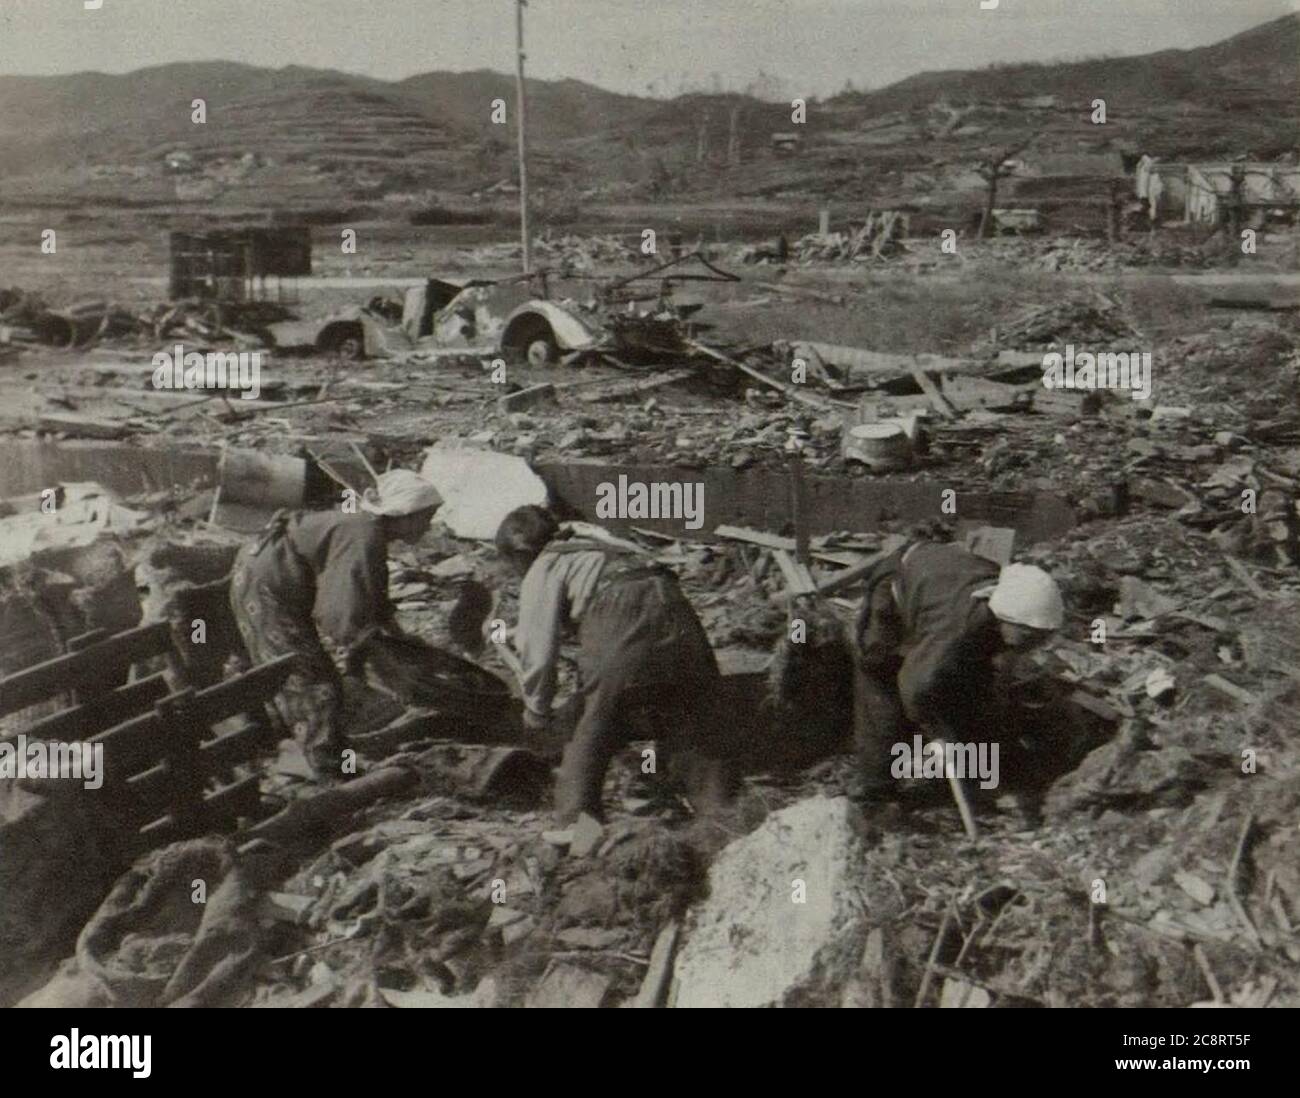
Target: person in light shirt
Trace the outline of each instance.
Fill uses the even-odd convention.
[[[566,629],[577,630],[579,687],[569,706],[580,714],[561,761],[556,794],[556,818],[563,827],[585,812],[600,819],[604,778],[615,752],[633,738],[634,728],[651,727],[659,756],[654,771],[680,780],[696,813],[705,816],[726,803],[735,786],[718,731],[719,668],[701,623],[671,572],[630,550],[563,534],[554,516],[542,507],[528,506],[513,510],[502,522],[495,539],[501,558],[521,577],[518,626],[514,631],[517,671],[524,702],[526,727],[540,734],[550,727],[557,683],[557,663]]]

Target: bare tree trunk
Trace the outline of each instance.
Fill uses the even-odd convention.
[[[994,210],[996,203],[999,180],[996,167],[993,174],[989,176],[985,208],[981,218],[979,233],[980,239],[987,239],[993,235],[994,221]]]

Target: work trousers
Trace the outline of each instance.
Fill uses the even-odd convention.
[[[656,730],[656,772],[681,777],[698,812],[706,813],[721,804],[730,792],[732,777],[720,743],[716,715],[721,680],[716,659],[698,618],[670,572],[654,569],[640,569],[609,581],[596,593],[579,626],[579,689],[573,704],[582,708],[573,735],[563,754],[556,794],[556,814],[561,825],[572,822],[582,811],[601,819],[601,797],[605,775],[616,751],[637,737],[633,732],[643,721]]]

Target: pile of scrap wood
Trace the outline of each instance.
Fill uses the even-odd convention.
[[[1093,302],[1067,299],[1051,304],[1032,307],[1022,313],[1011,322],[998,328],[997,341],[1000,346],[1015,348],[1042,347],[1068,343],[1084,346],[1116,340],[1132,340],[1136,333],[1120,314],[1118,306],[1098,294]]]
[[[82,303],[66,309],[51,310],[44,300],[37,295],[14,289],[0,291],[0,324],[8,330],[6,342],[25,343],[39,342],[66,347],[85,346],[102,338],[134,334],[139,328],[138,318],[114,304],[102,301]]]
[[[274,303],[217,304],[197,301],[164,303],[139,312],[105,300],[86,301],[54,310],[38,295],[14,288],[0,291],[0,326],[6,330],[5,342],[46,344],[68,348],[85,348],[105,341],[124,340],[141,343],[165,339],[201,340],[206,343],[225,341],[259,346],[271,342],[262,331],[264,325],[289,317],[288,311]]]
[[[535,254],[565,269],[580,271],[592,271],[599,265],[620,264],[638,258],[639,252],[618,236],[580,236],[572,234],[553,236],[542,233],[532,242]],[[516,242],[481,245],[472,251],[471,258],[476,263],[501,263],[517,260],[521,248]]]
[[[844,232],[810,234],[795,242],[792,249],[794,257],[801,262],[866,260],[887,258],[905,251],[903,240],[908,235],[910,219],[907,213],[894,210],[870,211],[863,223]]]

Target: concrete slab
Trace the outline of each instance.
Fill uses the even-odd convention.
[[[548,500],[547,486],[523,459],[493,451],[468,448],[434,448],[428,450],[421,474],[431,480],[445,501],[437,516],[458,537],[480,540],[491,540],[504,517],[517,507],[532,504],[545,506]]]

